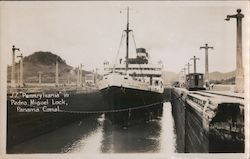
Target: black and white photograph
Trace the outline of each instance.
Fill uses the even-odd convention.
[[[0,158],[8,159],[19,158],[159,158],[184,159],[195,158],[249,159],[249,153],[249,5],[249,1],[241,1],[0,1],[0,103],[1,149]]]

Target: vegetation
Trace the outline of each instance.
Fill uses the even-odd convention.
[[[38,72],[42,72],[42,82],[49,83],[54,83],[55,81],[55,69],[56,60],[58,60],[59,68],[59,82],[65,83],[68,81],[66,80],[72,81],[76,81],[76,69],[75,69],[71,66],[67,65],[66,61],[57,55],[54,54],[50,52],[40,51],[38,51],[28,56],[24,57],[23,61],[24,67],[24,82],[33,83],[37,83],[38,81]],[[8,66],[7,77],[7,81],[10,82],[11,76],[11,66]],[[16,79],[18,79],[18,75],[19,69],[20,68],[19,63],[16,63]],[[84,75],[84,70],[83,73]]]
[[[220,84],[235,84],[235,77],[232,77],[228,79],[216,80],[211,80],[211,82],[209,83]]]
[[[62,60],[61,57],[50,52],[38,51],[39,52],[34,52],[34,53],[26,57],[24,57],[24,62],[29,62],[42,64],[47,65],[51,65],[55,64],[56,60],[58,60],[59,64],[62,64],[67,65],[65,61],[66,60]]]

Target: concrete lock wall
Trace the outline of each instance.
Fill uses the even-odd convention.
[[[177,92],[172,89],[171,90],[171,99],[175,99],[176,100],[171,100],[172,110],[172,114],[174,119],[176,132],[177,140],[176,139],[177,148],[176,146],[177,152],[181,153],[185,152],[185,129],[186,131],[185,124],[185,105],[184,101],[180,98],[178,98],[180,95],[181,94]]]
[[[200,153],[206,153],[210,152],[215,153],[236,152],[240,153],[244,152],[245,145],[244,136],[244,106],[239,103],[231,102],[227,99],[225,103],[221,97],[215,100],[220,102],[216,103],[209,101],[210,107],[204,104],[203,98],[207,95],[203,93],[202,96],[197,95],[196,92],[190,92],[184,89],[179,89],[173,88],[171,91],[171,99],[176,99],[171,101],[173,117],[175,122],[177,140],[177,152]]]

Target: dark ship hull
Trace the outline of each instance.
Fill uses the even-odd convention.
[[[102,94],[104,99],[109,106],[107,106],[113,110],[114,111],[106,112],[105,114],[105,118],[110,120],[113,124],[116,124],[121,125],[126,127],[132,124],[140,123],[142,121],[149,121],[153,119],[155,119],[161,116],[162,116],[163,108],[163,95],[164,94],[155,92],[126,88],[122,87],[112,86],[107,88],[101,89]]]
[[[163,94],[158,92],[148,91],[135,89],[120,87],[116,86],[112,86],[102,89],[101,90],[101,91],[105,101],[107,102],[110,108],[113,108],[113,110],[122,110],[132,108],[130,109],[135,109],[143,107],[152,106],[163,103]]]

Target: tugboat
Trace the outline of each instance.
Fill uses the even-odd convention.
[[[126,55],[125,60],[121,59],[114,65],[112,65],[107,62],[104,63],[104,74],[102,79],[98,85],[101,92],[104,98],[113,110],[131,109],[147,106],[159,105],[160,102],[162,106],[164,88],[163,85],[162,72],[163,66],[161,63],[153,64],[149,62],[149,55],[145,48],[135,48],[136,58],[129,58],[129,36],[132,31],[129,27],[129,7],[127,10],[127,23],[126,30],[124,30],[126,37]]]

